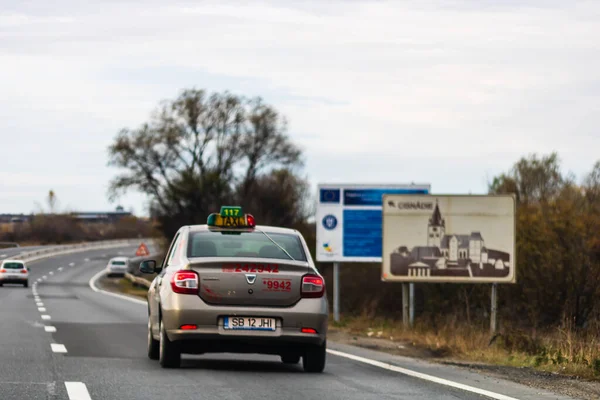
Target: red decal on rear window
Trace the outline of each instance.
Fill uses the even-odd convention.
[[[234,272],[235,270],[235,265],[233,264],[224,264],[222,268],[222,272]]]
[[[251,264],[223,264],[222,268],[222,272],[248,273],[279,273],[279,266],[276,264],[257,264],[253,263]]]

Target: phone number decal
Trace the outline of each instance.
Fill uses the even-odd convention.
[[[248,273],[279,273],[279,268],[278,264],[260,264],[250,263],[248,264],[224,264],[222,268],[223,272]]]
[[[282,279],[266,278],[262,280],[263,284],[263,288],[262,291],[291,292],[291,279]]]

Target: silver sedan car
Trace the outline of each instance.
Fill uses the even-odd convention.
[[[160,268],[153,259],[142,262],[139,269],[144,273],[158,273],[148,290],[148,357],[159,360],[162,367],[179,367],[182,353],[199,354],[214,352],[253,353],[279,355],[284,363],[295,364],[302,360],[304,370],[310,372],[323,372],[326,359],[326,338],[328,323],[328,307],[324,280],[315,267],[304,238],[297,230],[265,226],[256,226],[252,215],[241,213],[240,207],[222,207],[220,214],[210,214],[207,225],[183,226],[175,236]]]

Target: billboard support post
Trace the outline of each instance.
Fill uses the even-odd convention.
[[[410,327],[413,328],[414,326],[414,283],[410,282],[412,283],[409,283],[409,308],[410,306],[409,313]]]
[[[340,318],[339,313],[339,295],[340,297],[339,288],[340,288],[339,281],[339,263],[334,261],[333,266],[333,307],[334,321],[338,323]]]
[[[493,283],[491,289],[491,311],[490,330],[492,335],[496,334],[497,328],[497,283]]]
[[[406,283],[402,283],[402,308],[403,324],[404,328],[408,328],[409,326],[409,284]]]

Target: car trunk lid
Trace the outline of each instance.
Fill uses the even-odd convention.
[[[263,306],[282,307],[291,306],[301,298],[301,286],[302,276],[309,272],[308,262],[299,261],[272,259],[245,259],[233,258],[216,261],[191,261],[190,268],[199,274],[200,284],[200,297],[206,302],[210,304],[248,306]]]

